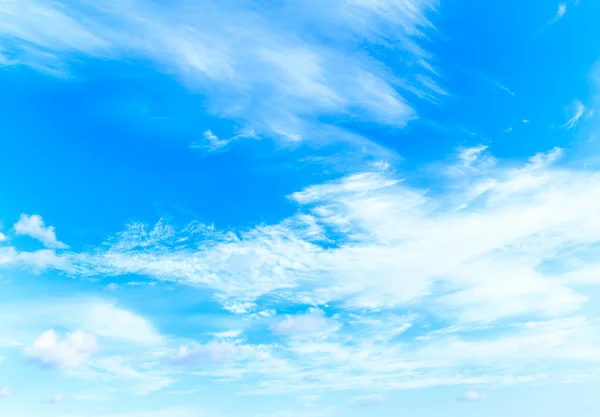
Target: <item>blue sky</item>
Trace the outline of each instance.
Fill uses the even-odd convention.
[[[323,417],[376,415],[422,417],[597,416],[600,361],[600,197],[600,43],[600,3],[592,1],[338,0],[173,1],[153,0],[0,0],[0,288],[0,414],[15,417]]]

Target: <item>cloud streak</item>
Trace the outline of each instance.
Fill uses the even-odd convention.
[[[580,119],[584,116],[586,108],[584,104],[580,100],[575,100],[573,104],[573,109],[574,115],[561,127],[570,130],[574,128],[578,125]]]
[[[319,3],[320,13],[314,14],[315,1],[286,1],[275,7],[249,7],[243,3],[204,1],[202,5],[186,0],[179,0],[166,7],[159,2],[142,0],[124,2],[112,0],[98,4],[82,1],[49,3],[36,0],[2,2],[0,8],[12,24],[0,24],[0,37],[10,42],[10,59],[5,63],[26,65],[55,74],[68,74],[70,63],[83,57],[120,60],[136,57],[150,60],[166,73],[172,74],[192,90],[208,95],[208,110],[211,114],[236,121],[247,132],[279,138],[283,141],[309,139],[325,127],[316,119],[322,114],[358,117],[400,127],[418,116],[410,101],[412,92],[431,97],[448,94],[432,78],[429,54],[418,44],[433,27],[428,18],[433,12],[434,0],[378,1],[373,3],[351,0],[333,0],[325,4]],[[360,39],[373,47],[385,47],[401,54],[409,89],[402,91],[384,63],[373,58],[358,59],[356,52],[366,45]],[[210,149],[220,149],[232,140],[218,139],[218,131],[204,135]],[[307,26],[315,36],[305,36]]]

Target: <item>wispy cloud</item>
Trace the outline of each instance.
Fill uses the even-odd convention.
[[[378,1],[374,3],[351,0],[335,0],[319,4],[319,14],[314,13],[315,2],[293,0],[274,7],[250,7],[244,3],[232,4],[213,1],[202,2],[202,6],[188,0],[178,1],[166,7],[160,2],[138,0],[125,2],[112,0],[96,4],[80,0],[71,2],[25,0],[2,2],[0,9],[11,23],[0,25],[0,37],[9,40],[11,58],[4,63],[27,65],[56,74],[68,72],[70,63],[88,57],[118,60],[135,57],[151,60],[166,73],[171,73],[190,88],[208,95],[208,111],[215,115],[233,120],[257,135],[275,136],[285,140],[305,139],[319,127],[318,116],[322,114],[350,115],[400,127],[418,115],[409,100],[414,91],[430,97],[447,94],[436,81],[428,63],[430,55],[418,44],[434,26],[428,20],[436,0]],[[357,50],[369,51],[367,45],[402,50],[403,62],[394,61],[394,66],[403,65],[408,89],[402,90],[386,68],[385,62],[378,62],[375,58],[358,59]],[[231,140],[218,139],[214,131],[204,135],[212,148],[221,148]],[[304,36],[308,27],[315,36]]]
[[[586,108],[584,104],[580,100],[575,100],[573,104],[573,116],[561,127],[570,130],[577,126],[580,119],[584,116]]]
[[[565,3],[560,3],[558,6],[556,13],[553,17],[548,20],[544,29],[546,29],[557,22],[558,21],[563,18],[567,11],[567,4]]]
[[[517,95],[512,91],[512,90],[507,87],[503,85],[498,82],[495,82],[495,86],[501,90],[504,91],[513,97]]]
[[[205,148],[209,150],[213,151],[225,148],[232,142],[241,139],[258,139],[258,137],[252,129],[242,131],[235,135],[227,139],[221,139],[214,134],[211,130],[207,130],[203,132],[203,141],[191,145],[196,148]]]
[[[532,39],[534,39],[543,35],[556,23],[563,18],[567,11],[567,3],[563,3],[565,2],[559,4],[555,13],[545,24]],[[576,2],[572,4],[577,4]]]
[[[563,3],[559,4],[557,12],[555,18],[557,20],[563,17],[565,14],[567,10],[567,6],[566,3]]]

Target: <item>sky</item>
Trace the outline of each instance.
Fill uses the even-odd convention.
[[[353,417],[375,414],[382,417],[593,417],[600,415],[600,261],[600,2],[589,0],[472,1],[457,0],[0,0],[0,415],[27,417]]]

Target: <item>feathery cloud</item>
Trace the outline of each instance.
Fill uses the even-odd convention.
[[[87,57],[118,60],[134,57],[150,60],[166,73],[172,74],[188,87],[208,94],[208,112],[220,117],[226,115],[257,135],[275,136],[283,140],[301,140],[322,129],[317,117],[322,114],[350,115],[401,127],[418,115],[407,97],[412,94],[430,97],[447,94],[432,77],[431,55],[419,45],[433,27],[428,17],[434,12],[435,0],[378,1],[374,3],[351,0],[335,0],[319,4],[319,15],[313,13],[316,2],[293,0],[268,8],[259,8],[240,3],[235,6],[215,1],[204,1],[201,6],[189,0],[179,1],[167,7],[160,2],[140,0],[126,2],[111,0],[97,5],[82,0],[47,2],[36,0],[2,2],[0,8],[12,24],[0,26],[0,37],[9,40],[11,59],[5,60],[5,65],[25,65],[57,75],[68,74],[70,62]],[[409,85],[404,89],[397,88],[398,83],[388,73],[385,63],[374,58],[358,60],[356,50],[364,50],[364,43],[402,52],[403,62],[394,61],[394,66],[403,65]],[[214,133],[205,134],[208,146],[214,150],[222,148],[232,140],[218,139]],[[304,36],[306,27],[316,34],[315,38]]]
[[[579,100],[575,100],[573,104],[573,116],[561,127],[570,130],[577,126],[579,121],[585,113],[586,108],[584,104]]]

